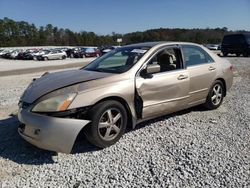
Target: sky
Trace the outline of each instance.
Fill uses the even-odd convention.
[[[7,17],[16,21],[25,21],[33,23],[37,26],[45,26],[51,24],[60,28],[68,28],[74,31],[92,31],[100,35],[107,34],[114,32],[123,34],[128,32],[143,31],[148,29],[161,28],[207,28],[226,27],[231,30],[250,30],[250,0],[0,0],[0,19]]]

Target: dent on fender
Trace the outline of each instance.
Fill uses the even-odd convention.
[[[84,120],[67,118],[63,118],[51,117],[33,113],[27,111],[21,110],[18,115],[20,122],[27,125],[23,132],[18,131],[22,137],[29,142],[40,148],[48,150],[66,153],[70,153],[72,149],[76,139],[81,130],[91,121],[87,120]]]

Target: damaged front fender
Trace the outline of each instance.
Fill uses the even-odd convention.
[[[34,113],[24,110],[20,110],[18,114],[18,119],[23,125],[18,130],[19,134],[27,141],[32,144],[40,148],[52,151],[67,153],[70,153],[77,137],[82,128],[91,122],[88,120],[84,120],[65,118],[52,117],[44,115]]]

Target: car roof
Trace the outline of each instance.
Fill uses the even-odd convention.
[[[192,45],[198,45],[198,44],[186,42],[182,42],[166,41],[160,41],[156,42],[152,42],[138,43],[134,44],[126,45],[126,47],[153,47],[159,45],[179,45],[183,44]]]
[[[237,33],[233,34],[229,34],[225,35],[225,37],[238,36],[249,36],[250,34],[250,33]]]

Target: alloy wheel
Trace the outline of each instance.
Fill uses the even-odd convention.
[[[122,125],[122,118],[123,118],[120,111],[118,109],[114,108],[110,108],[103,113],[99,121],[98,128],[99,135],[100,135],[102,139],[107,141],[112,140],[118,135],[121,129]]]
[[[213,88],[211,100],[213,104],[213,105],[217,105],[221,103],[219,102],[221,102],[223,93],[222,92],[222,86],[219,84],[215,84]]]

